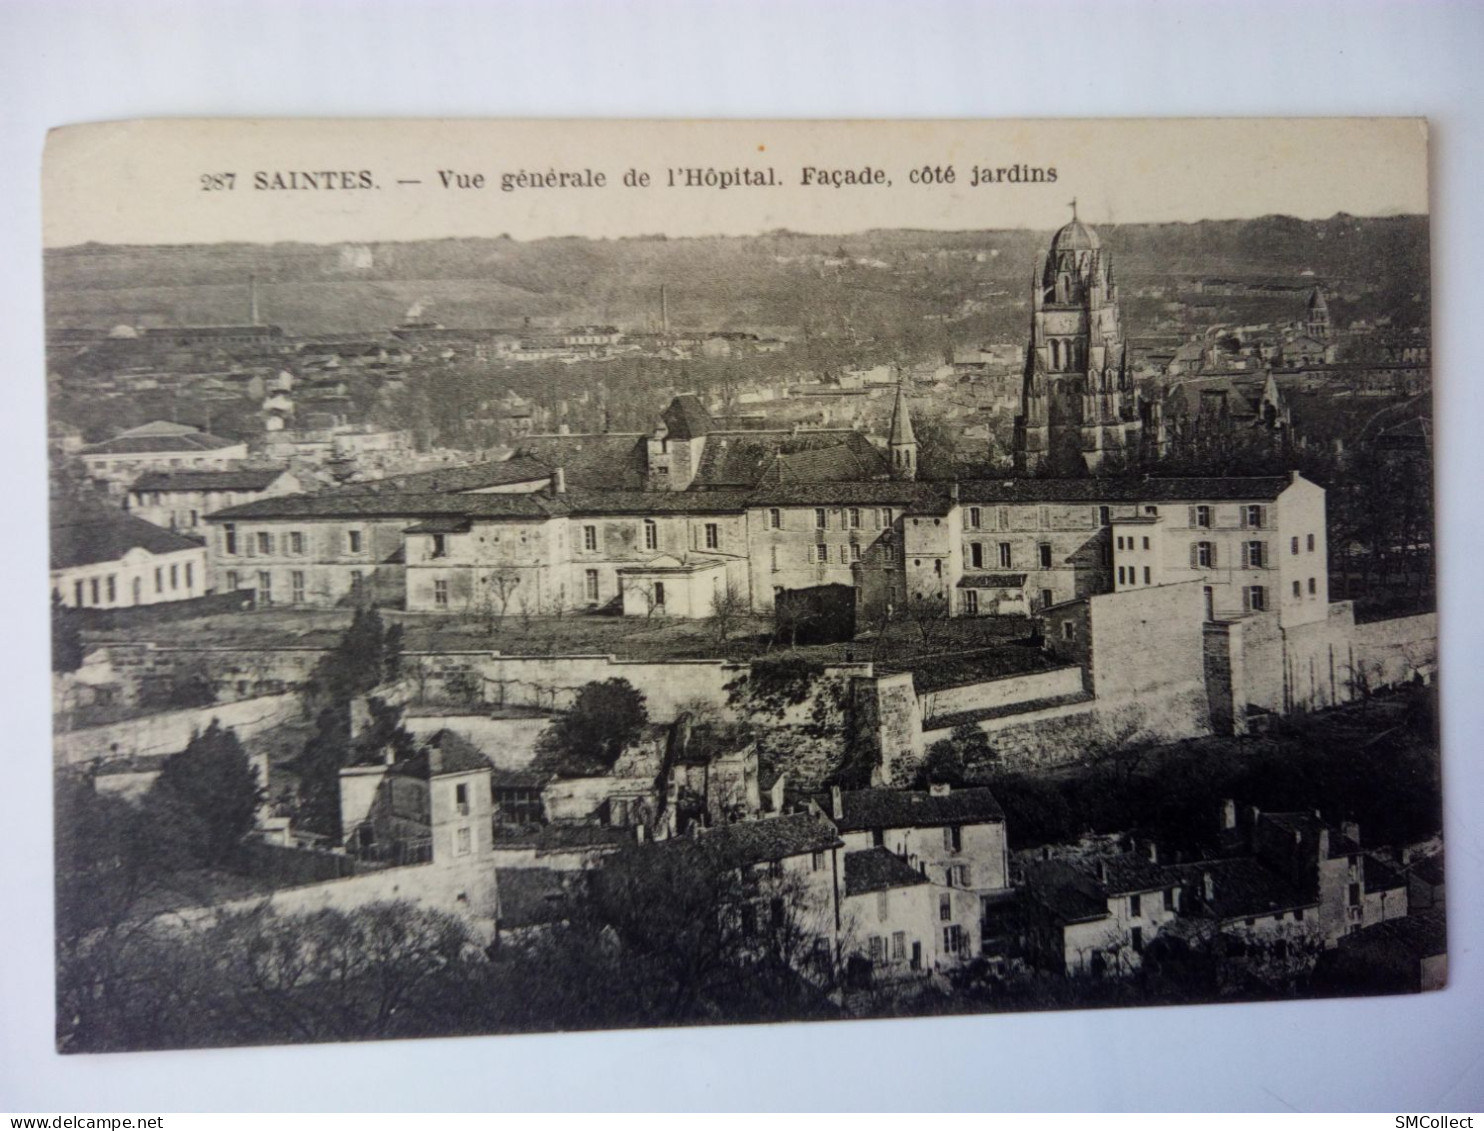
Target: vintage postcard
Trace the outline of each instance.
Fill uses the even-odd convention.
[[[44,170],[56,855],[56,1042],[73,1052],[1301,998],[1425,991],[1446,981],[1444,852],[1437,738],[1427,124],[1408,119],[970,122],[147,121],[68,127],[51,135]]]

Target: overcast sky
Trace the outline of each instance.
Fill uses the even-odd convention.
[[[319,243],[508,235],[524,240],[553,236],[747,235],[782,227],[804,232],[839,233],[875,228],[1053,228],[1065,222],[1074,196],[1082,218],[1093,224],[1244,218],[1279,212],[1303,218],[1428,212],[1426,130],[1420,120],[1356,118],[985,122],[714,122],[242,121],[155,121],[75,127],[53,133],[46,152],[45,245],[303,241]],[[255,174],[306,172],[368,173],[373,189],[262,190],[254,187]],[[775,187],[669,188],[669,169],[775,170]],[[523,172],[603,172],[603,188],[499,188],[503,174]],[[890,184],[836,187],[802,185],[804,167],[843,171],[879,170]],[[1008,169],[1017,165],[1056,173],[1055,182],[973,184],[975,168]],[[443,188],[438,171],[484,175],[483,188]],[[913,184],[911,171],[953,166],[955,183]],[[235,172],[234,188],[208,187],[203,176]],[[649,188],[624,186],[629,169],[649,173]]]

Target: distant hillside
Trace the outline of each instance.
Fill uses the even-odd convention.
[[[383,331],[420,303],[424,315],[450,326],[519,325],[524,318],[611,322],[636,330],[658,316],[660,285],[668,288],[671,325],[677,328],[783,328],[828,334],[863,329],[876,335],[931,315],[949,319],[966,298],[978,298],[985,309],[973,320],[983,333],[1020,332],[1029,275],[1051,232],[1013,231],[944,232],[881,230],[840,237],[779,232],[739,238],[516,241],[506,238],[336,245],[238,244],[149,247],[86,245],[47,252],[45,281],[50,325],[107,327],[122,322],[160,325],[246,321],[248,278],[257,277],[262,318],[299,334]],[[1359,218],[1341,214],[1318,222],[1275,216],[1243,221],[1098,227],[1124,281],[1204,274],[1298,274],[1307,271],[1333,284],[1375,287],[1377,309],[1425,311],[1428,292],[1428,226],[1426,216]]]

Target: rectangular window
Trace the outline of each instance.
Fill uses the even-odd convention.
[[[822,851],[815,851],[812,855],[812,870],[816,872],[823,871],[826,864],[826,854]]]
[[[1116,548],[1121,552],[1124,548],[1124,537],[1120,536],[1116,540]]]
[[[1173,888],[1168,888],[1163,891],[1163,909],[1167,911],[1175,911],[1175,893]]]
[[[1214,544],[1210,542],[1199,542],[1192,545],[1192,566],[1196,568],[1213,568],[1215,564],[1215,551]]]
[[[781,512],[780,508],[771,508],[768,513],[769,517],[768,522],[770,529],[782,529]]]
[[[111,604],[116,602],[117,598],[116,575],[109,575],[106,580],[106,596],[107,602]]]
[[[862,555],[862,549],[859,543],[850,543],[850,558],[851,562],[860,562]]]
[[[1000,542],[998,546],[999,567],[1006,570],[1012,567],[1012,545],[1008,542]]]
[[[965,936],[961,925],[954,924],[944,928],[943,932],[945,952],[952,955],[963,953]]]
[[[821,543],[816,545],[815,550],[815,561],[819,564],[828,564],[829,558],[828,544]]]
[[[239,587],[239,574],[235,571],[227,571],[225,586],[228,591],[236,591]]]
[[[1062,635],[1064,640],[1071,641],[1075,639],[1076,635],[1076,627],[1075,622],[1070,620],[1062,622]]]
[[[1293,597],[1298,598],[1301,596],[1301,582],[1295,579],[1292,584],[1292,593]]]
[[[1151,567],[1145,566],[1143,569],[1143,583],[1146,585],[1152,584],[1151,579],[1152,574]]]
[[[1009,507],[1001,506],[997,508],[997,527],[1001,530],[1009,530]]]
[[[1308,579],[1308,594],[1311,596],[1317,596],[1317,583],[1315,578],[1312,577]]]
[[[472,830],[468,827],[461,827],[456,832],[455,854],[459,856],[469,855],[472,850]]]
[[[597,527],[593,525],[587,525],[583,527],[583,547],[585,551],[592,552],[598,549]]]
[[[291,572],[291,602],[295,604],[302,604],[305,599],[305,575],[303,571],[296,570]]]
[[[1361,901],[1360,894],[1360,884],[1350,884],[1348,887],[1348,902],[1350,906],[1359,906]]]
[[[468,816],[470,812],[469,793],[467,783],[456,783],[455,788],[455,803],[458,814],[462,816]]]
[[[1131,949],[1136,953],[1142,953],[1143,947],[1143,935],[1142,928],[1138,927],[1133,927],[1130,933]]]
[[[449,601],[448,582],[442,579],[434,580],[434,601],[435,607],[442,608],[447,608]]]
[[[170,587],[173,591],[178,588],[179,580],[179,568],[177,564],[173,564],[169,567]]]
[[[82,607],[85,605],[84,596],[84,582],[79,580],[74,583],[74,607]]]
[[[879,920],[884,921],[889,918],[889,893],[886,891],[882,891],[877,894],[877,916]]]
[[[1054,596],[1054,591],[1050,589],[1041,589],[1040,594],[1041,608],[1049,607],[1055,603]]]
[[[658,547],[658,535],[657,524],[652,520],[645,520],[643,524],[643,544],[645,550],[656,550]]]
[[[1296,556],[1299,552],[1299,539],[1296,535],[1291,538],[1291,554]]]
[[[273,554],[273,538],[270,532],[260,532],[256,534],[257,549],[258,553],[265,556]]]
[[[891,945],[891,960],[894,962],[900,962],[904,961],[906,956],[905,937],[905,932],[898,931],[893,933]]]
[[[1261,586],[1251,586],[1246,589],[1247,599],[1247,605],[1250,610],[1256,612],[1264,611],[1266,607],[1266,595],[1265,588]]]
[[[1105,526],[1109,525],[1111,521],[1111,507],[1104,505],[1097,507],[1098,515],[1098,524]]]
[[[715,551],[719,546],[719,526],[715,523],[706,523],[704,529],[705,548]]]
[[[292,532],[289,534],[290,544],[290,553],[295,556],[303,556],[305,547],[304,540],[304,536],[302,532]]]
[[[952,825],[943,827],[943,842],[945,851],[958,854],[962,849],[962,830],[960,826]]]
[[[1119,566],[1117,569],[1117,580],[1120,585],[1125,584],[1125,567]]]
[[[970,550],[971,568],[976,569],[980,569],[984,568],[984,563],[983,544],[976,542],[970,544]]]
[[[885,939],[881,936],[870,936],[868,941],[870,961],[874,964],[879,964],[885,961],[886,950]]]
[[[972,529],[979,529],[982,525],[981,508],[977,507],[969,507],[969,524]]]
[[[950,894],[945,893],[940,895],[939,908],[939,915],[940,921],[947,921],[952,919],[952,898]]]
[[[586,600],[591,603],[597,603],[600,595],[599,584],[599,571],[590,569],[585,572],[585,592]]]
[[[1212,507],[1208,505],[1199,505],[1193,508],[1195,517],[1194,526],[1201,528],[1210,528],[1212,525]]]
[[[815,508],[815,527],[822,530],[827,528],[827,511],[823,508]]]
[[[90,588],[91,604],[97,606],[100,602],[100,583],[98,578],[92,578],[90,581]]]
[[[1264,527],[1265,509],[1262,505],[1252,504],[1244,507],[1244,525],[1251,528],[1260,529]]]
[[[862,524],[862,513],[859,508],[853,507],[848,510],[848,523],[850,529],[860,529]]]
[[[1129,913],[1131,918],[1136,918],[1141,916],[1141,896],[1138,894],[1134,894],[1129,897]]]
[[[1048,543],[1039,543],[1038,550],[1040,568],[1044,569],[1048,569],[1052,568],[1052,546]]]
[[[1308,552],[1312,552],[1316,549],[1315,536],[1313,533],[1307,534],[1307,548]]]
[[[259,571],[257,577],[258,582],[257,589],[257,603],[262,606],[268,606],[272,604],[272,574],[267,571]]]
[[[656,581],[654,584],[654,598],[656,608],[663,608],[665,604],[665,586],[663,582]]]
[[[979,608],[978,591],[971,589],[964,591],[964,611],[966,615],[973,616],[977,616],[979,612]]]
[[[155,592],[161,595],[164,591],[164,574],[163,567],[155,567],[154,574]]]
[[[222,527],[224,555],[237,555],[237,533],[235,524],[227,523]]]
[[[1150,550],[1150,539],[1146,536],[1142,538],[1142,549],[1146,551]]]
[[[350,553],[360,553],[362,549],[362,531],[353,530],[347,532],[348,549]]]
[[[185,585],[188,591],[192,589],[194,584],[193,577],[193,563],[186,563],[184,567]]]
[[[1246,544],[1247,567],[1252,568],[1263,568],[1265,564],[1265,549],[1266,543],[1259,541],[1251,541]]]
[[[888,568],[894,566],[896,555],[895,547],[889,544],[885,544],[882,549],[883,559]]]

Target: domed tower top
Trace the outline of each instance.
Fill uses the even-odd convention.
[[[1101,246],[1097,233],[1085,225],[1078,219],[1076,212],[1076,203],[1075,198],[1071,203],[1073,214],[1072,220],[1058,231],[1053,238],[1050,249],[1053,256],[1060,252],[1090,251],[1099,250]]]

